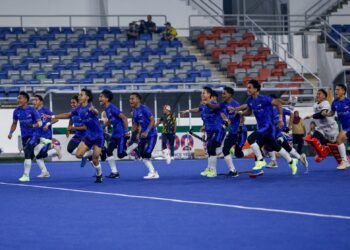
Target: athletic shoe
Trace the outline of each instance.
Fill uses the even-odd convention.
[[[41,174],[36,177],[40,178],[46,178],[50,177],[50,173],[47,171],[43,172],[41,172]]]
[[[161,152],[163,152],[163,155],[165,159],[167,164],[169,165],[171,163],[171,159],[169,150],[167,149],[165,149]]]
[[[148,175],[143,177],[145,179],[158,179],[159,177],[159,173],[158,175],[157,171],[153,171],[155,172],[149,172]]]
[[[256,177],[264,175],[264,172],[262,168],[254,170],[252,170],[252,172],[248,175],[252,178],[256,178]]]
[[[205,170],[200,173],[200,175],[205,176],[207,176],[210,171],[209,167],[208,169],[207,167]]]
[[[102,183],[103,181],[103,175],[102,174],[98,176],[96,174],[96,178],[95,183]]]
[[[209,171],[207,175],[206,176],[210,178],[213,178],[217,176],[217,174],[216,170],[212,169],[209,169]]]
[[[61,159],[62,157],[61,146],[53,144],[53,147],[55,150],[58,158]]]
[[[305,154],[304,153],[300,155],[300,160],[305,167],[308,168],[309,163],[308,162]]]
[[[81,160],[80,167],[83,168],[86,164],[88,160],[88,158],[87,157],[83,157]]]
[[[267,168],[273,169],[274,168],[278,168],[277,161],[273,160],[271,160],[268,165],[264,166]]]
[[[172,161],[176,159],[175,158],[173,155],[171,158]]]
[[[114,178],[112,179],[120,178],[120,176],[119,172],[115,173],[111,172],[110,175],[106,176],[108,178]]]
[[[344,170],[350,166],[349,162],[347,161],[342,161],[337,167],[338,170]]]
[[[24,182],[29,182],[30,180],[29,176],[25,174],[23,174],[23,176],[19,178],[19,181]]]
[[[296,159],[292,159],[292,163],[289,164],[289,168],[290,167],[292,171],[292,175],[296,175],[298,168],[297,170],[297,166],[298,160]]]
[[[40,139],[40,143],[43,144],[48,144],[52,143],[52,140],[41,137]]]
[[[259,170],[266,166],[267,165],[265,160],[259,160],[261,161],[257,161],[256,160],[255,165],[253,168],[253,170]]]
[[[231,170],[226,174],[224,175],[227,177],[238,177],[239,175],[237,171],[238,170],[231,171]]]

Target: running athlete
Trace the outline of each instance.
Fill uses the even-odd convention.
[[[206,169],[201,173],[202,176],[213,177],[217,176],[216,166],[217,162],[217,150],[221,145],[222,142],[225,135],[225,131],[222,125],[223,121],[219,109],[211,109],[208,105],[213,104],[217,104],[217,102],[211,100],[212,93],[212,89],[208,87],[204,87],[201,94],[202,104],[198,108],[182,111],[181,114],[196,113],[200,112],[204,125],[207,136],[207,149],[209,157],[208,158],[208,165]]]
[[[313,118],[316,124],[316,129],[312,135],[306,136],[304,140],[310,144],[314,148],[316,152],[315,161],[319,162],[325,158],[329,154],[330,150],[327,143],[335,143],[339,132],[338,124],[335,120],[334,116],[324,116],[323,113],[331,111],[331,106],[327,99],[327,92],[323,89],[318,89],[316,97],[316,102],[313,107],[314,111],[314,115],[305,117],[304,119],[308,119]]]
[[[132,127],[132,133],[135,138],[139,138],[139,142],[138,145],[139,149],[139,153],[142,158],[144,163],[149,171],[148,175],[143,177],[145,179],[159,179],[159,174],[155,169],[151,161],[152,152],[155,146],[157,139],[157,131],[155,125],[155,121],[154,117],[149,108],[145,105],[141,104],[141,95],[137,93],[132,93],[129,99],[130,105],[133,110]]]
[[[111,125],[113,126],[112,135],[108,144],[106,151],[107,156],[107,160],[111,168],[111,172],[108,178],[119,178],[120,176],[116,166],[116,160],[112,152],[116,149],[118,150],[118,158],[123,158],[127,155],[125,151],[126,147],[126,141],[129,136],[128,129],[128,121],[126,116],[113,104],[111,102],[113,99],[113,93],[109,90],[103,90],[99,97],[99,101],[101,105],[105,108],[105,113],[107,117],[107,120],[104,120],[106,126]]]
[[[294,148],[289,145],[288,141],[288,137],[289,135],[284,131],[288,131],[287,120],[286,116],[291,116],[292,112],[288,109],[283,107],[282,109],[282,113],[283,127],[281,128],[278,127],[279,116],[278,109],[275,105],[273,108],[274,126],[276,127],[275,138],[276,138],[276,142],[281,146],[292,156],[297,159],[301,161],[305,167],[308,167],[308,162],[305,154],[299,154]],[[277,168],[276,153],[277,152],[273,151],[271,153],[270,151],[271,158],[271,162],[265,167],[270,168]]]
[[[348,160],[346,153],[346,148],[344,142],[350,138],[350,99],[346,95],[347,87],[343,84],[337,84],[335,91],[335,99],[332,104],[330,112],[322,111],[322,115],[330,117],[334,116],[335,113],[337,113],[338,118],[342,126],[342,129],[337,137],[336,141],[338,146],[339,153],[341,158],[341,163],[337,167],[338,170],[344,170],[350,166]]]
[[[248,142],[257,159],[253,168],[253,170],[250,176],[253,177],[259,176],[264,174],[263,169],[266,165],[266,163],[262,155],[260,148],[265,145],[269,152],[274,151],[278,152],[283,157],[287,160],[294,176],[297,172],[297,159],[292,159],[287,151],[278,144],[277,144],[275,136],[275,127],[273,113],[273,106],[277,106],[279,115],[278,123],[278,127],[282,128],[284,124],[282,114],[282,105],[280,101],[269,96],[261,95],[260,92],[261,86],[257,80],[250,80],[247,86],[247,90],[248,98],[245,105],[243,105],[237,108],[228,108],[232,112],[237,112],[245,110],[242,115],[248,116],[253,113],[257,121],[257,130],[248,136]]]
[[[61,150],[60,146],[53,144],[52,146],[52,124],[54,124],[59,120],[55,119],[45,118],[44,115],[54,115],[48,108],[44,107],[44,98],[40,95],[35,95],[33,101],[33,106],[38,112],[41,118],[42,122],[42,126],[37,129],[37,135],[41,142],[34,148],[34,154],[36,158],[36,162],[41,170],[41,174],[36,177],[40,177],[38,178],[50,177],[50,173],[47,170],[44,160],[46,157],[50,157],[56,155],[57,155],[59,159],[62,158]]]
[[[80,106],[68,113],[56,115],[51,116],[51,118],[62,119],[67,119],[71,118],[75,116],[79,116],[82,122],[86,127],[86,131],[84,136],[77,149],[76,153],[76,157],[80,159],[86,157],[90,154],[90,150],[92,149],[92,161],[93,165],[96,170],[96,183],[102,183],[103,179],[102,174],[102,170],[101,165],[99,159],[104,142],[103,131],[98,118],[98,112],[91,103],[92,103],[93,96],[91,90],[83,88],[79,94],[79,102]]]
[[[39,114],[35,108],[28,106],[29,99],[29,95],[25,92],[21,91],[17,97],[18,107],[14,110],[13,115],[13,120],[8,137],[11,141],[14,131],[16,130],[18,121],[19,121],[20,125],[22,145],[24,150],[25,157],[24,164],[24,171],[23,175],[19,179],[19,181],[24,182],[30,181],[30,176],[29,178],[32,162],[33,157],[34,159],[34,147],[39,144],[39,140],[36,129],[42,126],[42,122]]]

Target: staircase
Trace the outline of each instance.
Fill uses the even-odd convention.
[[[211,60],[204,56],[202,52],[186,38],[185,37],[181,37],[180,39],[184,47],[188,49],[189,50],[191,55],[195,55],[200,62],[206,67],[204,68],[210,69],[212,72],[212,80],[215,81],[225,83],[234,83],[231,79],[227,77],[227,72],[224,72],[219,70],[217,65],[212,62]]]
[[[343,9],[344,5],[346,6],[348,4],[349,0],[343,0],[338,3],[331,4],[331,0],[329,4],[328,2],[329,7],[325,10],[320,12],[309,12],[313,9],[308,9],[305,13],[305,17],[307,17],[307,15],[312,15],[312,16],[316,15],[321,18],[313,17],[308,17],[311,18],[304,21],[306,22],[310,20],[308,24],[301,31],[313,29],[320,24],[321,24],[321,22],[320,18],[322,19],[326,19],[333,14],[337,14],[337,12]],[[318,1],[319,6],[315,5],[314,5],[316,9],[320,6],[322,7],[323,5],[328,4],[322,1]]]

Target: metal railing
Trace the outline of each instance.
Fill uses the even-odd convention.
[[[139,15],[0,15],[0,20],[4,23],[10,22],[14,24],[7,26],[34,27],[46,27],[51,26],[60,27],[64,26],[73,27],[96,27],[101,26],[100,22],[107,17],[108,26],[119,26],[126,27],[132,21],[137,21],[143,18],[147,18],[145,14],[141,14]],[[167,22],[167,15],[152,15],[154,21],[157,23],[163,24]],[[89,21],[95,21],[91,23],[81,24],[81,19],[85,19]],[[54,21],[55,25],[48,25],[52,19]],[[33,23],[37,23],[40,25],[33,25]],[[105,22],[105,20],[102,21]]]
[[[305,26],[307,26],[312,23],[312,22],[317,20],[318,19],[313,17],[317,16],[318,17],[321,15],[326,13],[326,11],[336,6],[340,7],[340,4],[344,1],[340,0],[321,0],[317,1],[306,10],[304,14],[305,18]]]
[[[322,83],[319,77],[314,74],[309,68],[304,65],[297,59],[287,50],[280,44],[270,35],[266,32],[249,17],[245,15],[245,18],[244,25],[250,27],[250,31],[256,35],[255,31],[258,30],[259,32],[267,37],[267,44],[263,40],[262,42],[266,44],[270,49],[283,60],[285,61],[290,68],[295,68],[290,64],[288,63],[287,56],[295,62],[300,67],[300,71],[299,72],[301,76],[304,80],[312,85],[312,83],[306,78],[305,78],[304,74],[307,73],[313,76],[318,82],[318,86],[321,87]],[[273,47],[272,44],[273,42],[278,48],[279,49],[283,51],[283,57],[281,56],[279,51],[274,49],[274,45]]]
[[[186,0],[188,1],[188,5],[196,6],[199,10],[203,11],[206,15],[213,15],[216,17],[212,18],[219,24],[217,25],[224,25],[224,21],[219,16],[223,14],[223,9],[218,6],[218,5],[210,0],[209,1],[197,0]]]

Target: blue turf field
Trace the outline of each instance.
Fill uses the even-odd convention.
[[[0,194],[1,200],[0,249],[171,249],[342,249],[350,249],[350,170],[336,171],[334,159],[329,158],[318,165],[310,158],[310,172],[306,175],[301,165],[297,176],[292,176],[289,169],[283,160],[279,160],[279,169],[265,170],[265,176],[252,180],[245,174],[231,180],[222,176],[212,179],[201,177],[199,173],[206,165],[206,160],[176,160],[169,167],[162,161],[155,161],[155,166],[162,177],[158,180],[142,180],[147,171],[142,162],[134,161],[116,162],[122,177],[116,180],[107,179],[101,184],[95,184],[91,167],[80,168],[78,163],[47,163],[52,178],[46,179],[34,178],[39,172],[37,165],[33,165],[30,182],[23,185],[16,180],[22,173],[22,164],[0,164]],[[254,161],[248,159],[234,161],[239,170],[248,170]],[[227,171],[224,161],[218,160],[218,172],[222,173]],[[104,163],[104,173],[109,175],[109,167]]]

